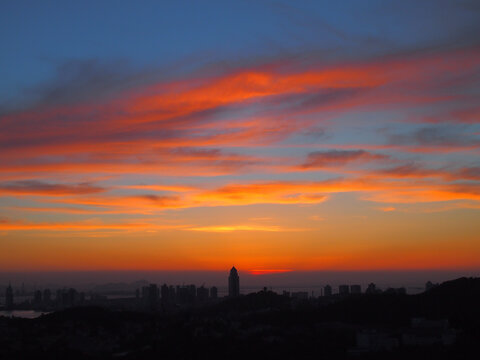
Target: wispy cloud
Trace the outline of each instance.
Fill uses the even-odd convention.
[[[404,134],[395,134],[390,136],[390,142],[395,145],[407,145],[416,147],[437,148],[447,148],[451,147],[456,148],[460,147],[467,148],[480,148],[480,140],[478,137],[472,136],[468,129],[457,127],[459,126],[447,125],[439,125],[433,126],[423,127],[412,132]]]
[[[47,183],[35,180],[23,180],[21,181],[17,181],[4,183],[0,183],[0,195],[44,195],[53,196],[76,195],[81,195],[99,193],[105,191],[106,189],[86,183],[76,184],[72,185]]]
[[[5,219],[2,222],[2,230],[7,231],[62,231],[66,232],[75,231],[98,231],[107,230],[130,231],[164,230],[169,229],[176,229],[181,228],[184,226],[166,225],[160,225],[152,223],[128,221],[130,222],[106,223],[98,219],[91,219],[82,221],[70,222],[38,222],[16,221]]]
[[[479,109],[471,92],[471,76],[479,69],[480,49],[473,47],[395,54],[360,60],[346,58],[333,63],[314,58],[307,62],[292,58],[195,73],[175,79],[164,79],[153,70],[137,72],[121,64],[109,67],[95,61],[65,64],[51,82],[37,89],[36,101],[19,109],[0,114],[0,196],[10,198],[4,207],[24,214],[24,221],[8,225],[9,229],[86,228],[92,225],[66,221],[56,224],[42,224],[29,221],[33,214],[61,212],[82,219],[91,213],[103,218],[104,224],[94,226],[132,229],[136,226],[113,216],[140,214],[151,216],[189,208],[267,204],[292,205],[319,205],[341,193],[354,193],[358,199],[388,204],[376,208],[397,208],[398,204],[455,201],[472,204],[480,200],[478,185],[480,177],[478,165],[473,157],[480,149],[476,117]],[[289,229],[272,225],[235,224],[224,226],[190,226],[184,230],[218,232],[243,231],[279,232]],[[469,160],[431,161],[423,156],[446,154],[460,150],[470,155]],[[448,119],[436,122],[429,120],[430,110],[440,113],[443,105]],[[417,115],[421,124],[410,121],[405,109]],[[466,90],[452,93],[451,87]],[[398,126],[403,120],[408,126]]]
[[[376,160],[388,159],[388,156],[380,154],[376,154],[362,150],[331,150],[329,151],[318,151],[309,153],[305,162],[305,163],[300,166],[307,169],[312,168],[336,167],[345,165],[352,162],[366,162]]]

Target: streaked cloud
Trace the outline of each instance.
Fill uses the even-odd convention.
[[[377,209],[383,212],[391,212],[396,210],[396,208],[392,206],[389,206],[385,207],[378,207]]]
[[[184,226],[166,225],[160,225],[151,223],[130,221],[117,223],[106,223],[98,219],[91,219],[82,221],[68,222],[36,222],[16,221],[5,219],[2,222],[2,230],[7,231],[62,231],[66,232],[73,231],[98,231],[107,230],[130,231],[164,230],[181,228]]]
[[[222,67],[197,70],[176,77],[149,71],[136,71],[121,64],[101,64],[94,61],[66,63],[50,83],[36,88],[36,101],[0,114],[0,210],[17,220],[0,218],[0,229],[7,237],[28,232],[58,238],[99,238],[132,233],[131,250],[147,236],[154,249],[173,247],[196,248],[185,257],[194,258],[193,251],[205,251],[205,261],[217,264],[222,254],[218,241],[206,250],[200,248],[212,238],[243,237],[263,254],[248,266],[253,274],[284,273],[294,259],[308,258],[296,241],[313,250],[332,251],[327,255],[312,254],[307,266],[342,267],[373,243],[371,230],[400,215],[462,210],[473,212],[480,208],[478,97],[471,80],[480,69],[480,48],[473,46],[385,54],[360,58],[346,57],[331,62],[315,54],[308,60],[288,56]],[[337,235],[339,224],[359,220],[358,234],[342,228],[342,236]],[[269,260],[277,246],[284,265]],[[388,265],[388,260],[374,260],[379,267]],[[252,254],[240,245],[235,250],[246,252],[244,259]],[[194,245],[186,239],[203,239]],[[266,243],[251,241],[254,235]],[[332,250],[336,245],[346,256]],[[271,264],[263,269],[258,263]]]
[[[366,162],[376,160],[388,159],[388,156],[380,154],[376,154],[362,150],[332,150],[328,151],[320,151],[309,153],[305,162],[301,167],[306,168],[318,168],[342,166],[352,162]]]
[[[64,184],[55,184],[47,183],[35,180],[22,180],[12,182],[0,183],[0,195],[44,195],[53,196],[76,195],[81,195],[99,193],[105,191],[105,189],[97,186],[93,186],[88,183],[83,183],[70,185]]]
[[[446,149],[447,151],[451,148],[455,150],[459,148],[466,149],[480,149],[480,137],[472,135],[468,128],[451,125],[438,125],[436,126],[423,127],[406,134],[395,134],[390,136],[390,143],[394,145],[404,145],[414,147],[425,148],[425,151],[434,151],[437,149]]]

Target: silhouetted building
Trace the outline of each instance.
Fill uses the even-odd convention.
[[[12,310],[14,306],[13,295],[13,290],[11,286],[11,284],[8,284],[10,285],[6,288],[5,299],[6,297],[5,304],[5,308],[8,310]]]
[[[55,299],[56,305],[57,307],[61,307],[62,305],[62,290],[58,289],[56,291],[56,295]]]
[[[339,288],[339,294],[342,295],[348,295],[349,293],[349,286],[347,285],[340,285]]]
[[[193,285],[187,285],[177,286],[176,289],[176,301],[181,304],[193,304],[196,298],[196,286],[192,284]]]
[[[200,302],[205,302],[208,300],[209,294],[209,290],[202,285],[202,286],[196,289],[197,294],[197,300]]]
[[[239,296],[240,292],[239,287],[239,278],[237,270],[235,267],[232,267],[228,280],[229,286],[229,297],[235,297]]]
[[[219,298],[218,297],[218,291],[217,287],[213,286],[215,287],[210,288],[210,298],[215,299]]]
[[[394,294],[397,295],[406,295],[406,289],[403,287],[399,288],[389,288],[383,293],[392,295]]]
[[[169,287],[165,284],[164,283],[161,287],[161,299],[162,303],[169,303],[170,301],[169,291]]]
[[[188,294],[187,289],[183,286],[177,285],[176,288],[175,292],[176,296],[175,295],[176,302],[181,303],[185,303],[187,300]]]
[[[157,307],[159,296],[159,290],[156,284],[151,284],[148,286],[146,286],[142,288],[142,297],[144,301],[146,308],[150,310],[155,310]]]
[[[68,290],[67,297],[67,306],[71,307],[77,305],[79,302],[79,295],[77,291],[73,288],[71,288]]]
[[[51,301],[51,293],[50,289],[45,289],[43,292],[43,300],[45,304],[49,304]]]
[[[324,296],[328,297],[332,296],[332,287],[330,285],[326,285],[324,288]]]
[[[353,294],[361,294],[361,286],[359,285],[351,285],[350,288],[350,293]]]
[[[365,293],[368,294],[374,294],[380,292],[376,289],[376,285],[374,283],[370,283],[367,288]]]
[[[188,301],[189,303],[193,303],[195,301],[196,295],[196,286],[192,284],[187,287],[188,289]]]
[[[82,303],[82,299],[80,295],[74,288],[69,288],[71,289],[66,290],[68,289],[57,290],[56,295],[56,300],[57,306],[61,308],[70,307],[78,305]]]
[[[34,303],[38,305],[42,303],[42,291],[40,290],[36,290],[34,293]]]
[[[431,283],[433,282],[429,281],[425,284],[425,291],[428,291],[438,286],[440,284]]]
[[[175,302],[176,296],[175,287],[172,285],[170,285],[169,288],[169,292],[170,302]]]
[[[303,300],[307,300],[308,298],[308,292],[304,291],[299,291],[301,292],[293,292],[291,293],[291,297],[294,299]]]

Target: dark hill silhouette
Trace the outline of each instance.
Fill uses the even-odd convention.
[[[327,305],[318,300],[293,300],[288,297],[267,291],[226,299],[218,304],[191,308],[171,313],[143,313],[127,311],[114,311],[99,307],[72,308],[33,319],[8,319],[0,316],[0,359],[36,358],[40,352],[48,358],[79,358],[106,359],[118,356],[128,359],[164,358],[169,359],[207,359],[226,358],[230,359],[261,358],[309,358],[313,357],[342,359],[350,358],[349,349],[356,347],[356,334],[363,330],[383,332],[397,336],[410,327],[410,320],[415,317],[423,317],[429,319],[448,319],[452,327],[460,330],[457,342],[451,348],[440,345],[433,347],[398,347],[391,353],[368,353],[355,358],[402,359],[418,359],[433,358],[437,359],[468,358],[468,354],[476,350],[480,335],[480,278],[462,278],[446,282],[422,294],[412,295],[389,293],[345,297]]]
[[[436,287],[417,296],[419,305],[428,315],[435,317],[443,316],[449,319],[453,326],[464,328],[466,327],[471,329],[480,327],[480,278],[467,278],[465,277],[454,280],[445,282]]]
[[[480,278],[466,277],[444,282],[438,286],[434,287],[421,295],[431,297],[440,297],[444,299],[450,298],[454,298],[461,301],[468,301],[473,298],[480,299]]]
[[[452,325],[465,326],[475,326],[479,324],[480,314],[480,278],[462,278],[446,282],[424,293],[416,295],[388,294],[379,294],[351,297],[325,307],[320,310],[322,318],[357,323],[375,323],[393,326],[406,325],[412,317],[424,317],[432,319],[448,319],[452,321]]]

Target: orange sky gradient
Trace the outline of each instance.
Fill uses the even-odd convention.
[[[351,270],[480,269],[480,137],[477,84],[470,82],[471,76],[480,72],[480,48],[473,46],[461,48],[325,64],[319,57],[310,63],[288,59],[277,59],[214,72],[197,71],[175,79],[140,85],[94,100],[65,103],[35,103],[0,115],[0,271],[59,270],[225,270],[232,265],[254,274],[315,270]]]

